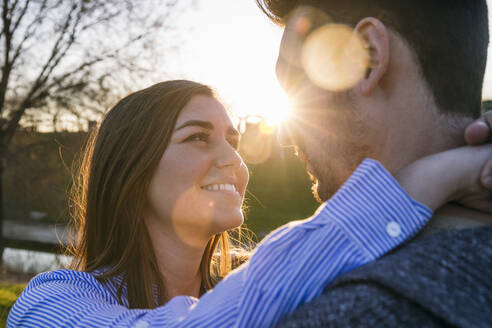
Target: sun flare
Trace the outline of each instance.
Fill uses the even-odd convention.
[[[231,105],[232,112],[240,118],[246,119],[249,117],[261,118],[263,121],[263,125],[274,129],[289,117],[291,112],[291,105],[288,98],[276,81],[271,81],[266,81],[260,85],[255,85],[254,94],[245,95],[244,93],[233,95],[236,100]]]
[[[265,18],[259,14],[255,5],[251,3],[251,14],[248,18],[248,24],[237,24],[237,17],[223,15],[220,24],[209,19],[203,20],[201,26],[205,27],[194,31],[188,48],[182,51],[182,55],[187,57],[187,69],[195,73],[186,77],[213,87],[225,104],[237,118],[242,119],[253,116],[261,116],[269,126],[276,126],[286,119],[290,112],[289,100],[275,78],[275,67],[277,60],[281,37],[283,30],[271,24],[265,24]],[[256,34],[252,34],[250,25],[259,25],[263,27]],[[230,2],[231,10],[237,6],[236,2]]]
[[[259,99],[258,107],[259,111],[259,115],[265,119],[265,123],[271,126],[278,126],[287,119],[290,115],[291,110],[291,106],[289,100],[282,90],[278,90],[272,89],[272,93],[271,96],[265,99]]]

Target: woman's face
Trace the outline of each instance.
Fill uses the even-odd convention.
[[[248,170],[237,151],[239,136],[223,106],[213,96],[197,95],[182,109],[173,132],[170,143],[163,155],[151,181],[148,195],[150,212],[146,222],[148,229],[164,229],[168,232],[172,232],[179,238],[191,244],[209,239],[212,235],[241,225],[244,217],[241,208],[248,179]]]

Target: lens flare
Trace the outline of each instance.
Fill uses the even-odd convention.
[[[277,123],[276,120],[272,121],[265,119],[259,125],[259,129],[262,134],[269,135],[273,134],[275,132]]]
[[[316,8],[308,6],[301,6],[292,12],[290,20],[292,23],[287,24],[281,45],[280,55],[292,65],[301,67],[302,50],[305,38],[309,35],[313,28],[332,22],[332,19],[324,12]]]
[[[258,164],[264,162],[270,157],[272,150],[272,144],[273,138],[272,134],[276,127],[269,126],[263,119],[261,122],[251,124],[247,124],[246,129],[242,135],[239,147],[239,152],[246,163],[251,164]]]
[[[305,40],[302,51],[302,65],[306,74],[311,80],[314,83],[320,87],[330,91],[342,91],[352,87],[360,81],[364,76],[370,60],[368,51],[364,45],[363,39],[348,26],[341,24],[327,24],[311,32],[311,33]]]
[[[295,23],[295,28],[298,35],[305,36],[311,30],[312,26],[312,22],[309,18],[305,17],[299,17]]]

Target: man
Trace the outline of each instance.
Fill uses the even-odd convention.
[[[420,157],[464,145],[463,133],[466,126],[480,115],[481,94],[487,55],[488,35],[487,6],[485,0],[401,0],[348,0],[342,1],[258,0],[259,7],[275,22],[285,27],[277,65],[278,79],[296,106],[293,122],[280,133],[281,144],[295,146],[301,159],[315,182],[313,192],[320,201],[328,199],[343,183],[365,157],[377,158],[392,174]],[[328,287],[319,298],[301,308],[282,323],[285,327],[353,326],[492,326],[492,227],[492,216],[457,204],[448,204],[436,212],[425,232],[410,243],[382,259],[354,271]],[[477,124],[467,131],[469,140],[483,138],[483,125]],[[469,199],[467,204],[476,209],[487,209],[491,201]]]

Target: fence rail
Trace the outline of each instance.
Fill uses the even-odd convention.
[[[64,245],[57,243],[52,243],[37,241],[20,239],[8,238],[3,236],[2,240],[2,244],[4,248],[8,248],[28,250],[35,251],[45,252],[57,254],[63,254],[65,249]]]
[[[66,226],[50,224],[36,224],[10,220],[5,220],[2,225],[3,229],[3,234],[0,239],[0,245],[4,248],[22,249],[27,250],[45,252],[56,254],[63,254],[65,248],[65,244],[68,242]]]

